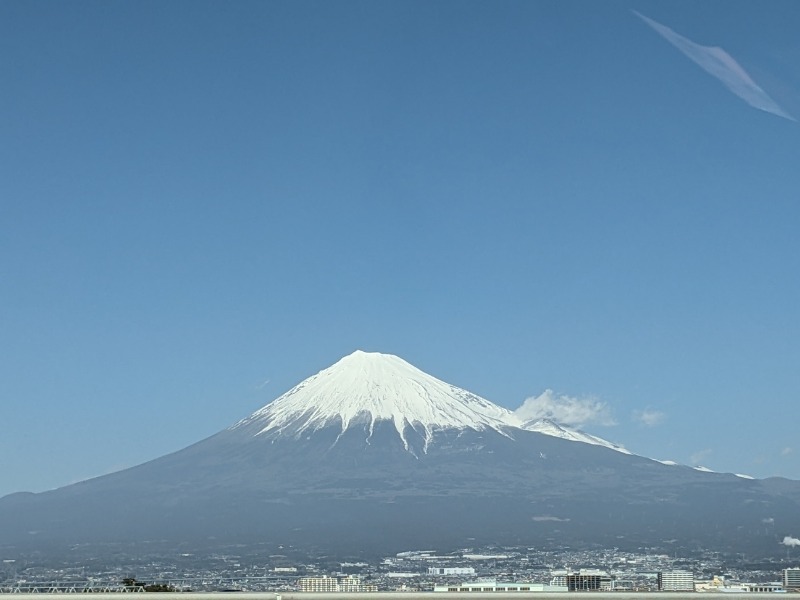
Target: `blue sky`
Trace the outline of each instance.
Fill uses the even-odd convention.
[[[526,2],[0,2],[0,392],[2,415],[0,493],[45,490],[155,458],[223,429],[356,348],[397,354],[431,374],[513,409],[543,392],[561,416],[581,411],[584,429],[651,457],[752,475],[800,478],[800,237],[800,125],[786,116],[800,117],[800,4],[793,2]],[[720,46],[756,87],[729,69],[727,82],[704,61]],[[786,115],[754,106],[766,97]],[[682,37],[676,38],[639,17],[637,12]]]

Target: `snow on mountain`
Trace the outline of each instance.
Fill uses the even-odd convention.
[[[506,427],[519,424],[510,411],[467,391],[444,382],[427,374],[395,355],[357,351],[304,381],[231,428],[257,425],[257,435],[288,430],[298,434],[331,425],[340,426],[343,433],[354,422],[367,422],[370,437],[377,420],[392,421],[407,450],[409,448],[404,429],[409,425],[424,436],[427,445],[436,430],[451,428],[493,429],[507,436]]]
[[[567,440],[602,446],[625,454],[631,454],[631,452],[619,445],[581,431],[571,429],[560,425],[551,420],[542,418],[532,420],[522,423],[521,428],[526,430],[540,433]]]
[[[288,431],[295,435],[333,425],[340,426],[343,433],[354,422],[367,422],[370,438],[377,421],[391,421],[408,450],[405,429],[409,425],[423,435],[427,446],[435,431],[450,428],[492,429],[509,436],[509,428],[519,428],[566,440],[601,446],[626,454],[632,454],[623,447],[593,435],[560,425],[549,419],[536,419],[524,421],[514,413],[472,393],[437,379],[394,355],[357,351],[302,382],[278,398],[235,425],[232,429],[255,426],[257,435]]]

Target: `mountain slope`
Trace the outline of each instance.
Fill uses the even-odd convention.
[[[449,548],[487,543],[551,545],[690,548],[715,546],[779,553],[782,536],[800,530],[800,481],[761,481],[664,464],[593,443],[581,443],[517,426],[509,412],[460,388],[446,384],[389,355],[357,353],[316,374],[241,422],[178,452],[123,471],[40,494],[17,494],[0,499],[0,541],[8,551],[45,550],[71,544],[185,542],[201,545],[278,543],[333,552],[389,553],[412,547]],[[764,519],[771,519],[771,532],[763,528]]]
[[[601,446],[620,452],[627,454],[631,454],[628,450],[623,447],[593,435],[580,431],[574,430],[558,424],[549,419],[542,418],[530,420],[522,423],[521,428],[526,430],[540,433],[567,440]]]

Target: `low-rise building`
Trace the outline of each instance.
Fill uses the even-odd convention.
[[[434,586],[434,592],[454,592],[458,593],[469,592],[568,592],[567,586],[555,586],[546,584],[525,582],[499,582],[492,579],[470,582],[463,582],[459,584],[440,585]]]
[[[426,570],[428,575],[448,576],[455,576],[462,575],[475,576],[475,569],[471,567],[430,567]]]
[[[747,592],[754,593],[767,593],[780,592],[784,591],[783,585],[779,583],[746,583],[745,586]]]

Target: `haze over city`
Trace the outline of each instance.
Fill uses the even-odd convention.
[[[0,394],[4,400],[0,494],[46,490],[131,466],[187,446],[239,421],[302,380],[358,349],[396,354],[430,374],[513,410],[519,408],[621,444],[634,454],[753,477],[800,477],[796,422],[800,416],[800,255],[798,251],[800,116],[800,5],[793,2],[280,2],[60,3],[0,2],[1,39],[0,284]]]

